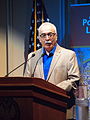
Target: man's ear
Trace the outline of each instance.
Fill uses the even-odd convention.
[[[58,37],[56,34],[56,42]]]
[[[39,39],[40,44],[41,42],[40,37],[38,36],[37,35],[37,39]]]
[[[41,42],[41,40],[39,39],[40,44]]]
[[[38,39],[41,44],[41,40],[40,36],[37,36]]]
[[[39,36],[37,36],[37,39],[39,39]]]

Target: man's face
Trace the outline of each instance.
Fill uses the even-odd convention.
[[[55,31],[52,26],[45,26],[42,28],[41,29],[39,33],[39,39],[42,45],[45,49],[46,51],[50,52],[55,45],[57,41],[57,33],[56,35]]]

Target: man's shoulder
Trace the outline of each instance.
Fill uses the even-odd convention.
[[[36,54],[41,54],[42,52],[42,48],[39,49],[33,52]]]
[[[62,48],[63,51],[70,53],[76,53],[74,51],[68,48]]]
[[[41,54],[42,50],[42,48],[39,49],[30,53],[29,54],[28,56],[30,57],[32,54],[38,55],[36,54]]]
[[[59,50],[63,53],[74,54],[76,53],[72,50],[68,48],[65,48],[59,45],[58,44]]]

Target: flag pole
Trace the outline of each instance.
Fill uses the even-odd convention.
[[[42,1],[42,24],[44,22],[44,18],[43,7],[43,0]]]
[[[37,17],[36,12],[37,8],[36,10],[36,4],[37,4],[36,0],[35,1],[35,5],[34,18],[35,22],[34,23],[34,51],[36,51],[36,45],[37,33]]]

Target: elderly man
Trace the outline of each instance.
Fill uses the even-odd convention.
[[[35,54],[35,56],[27,62],[27,64],[24,76],[31,77],[33,74],[33,78],[34,77],[42,78],[51,83],[71,93],[72,89],[76,89],[78,83],[80,78],[79,74],[79,70],[76,56],[74,51],[64,48],[58,45],[57,40],[57,30],[54,24],[47,22],[46,22],[42,24],[41,25],[38,30],[38,37],[42,45],[42,48],[34,52]],[[33,53],[30,53],[28,56],[29,59]]]

